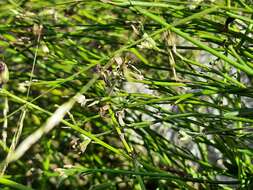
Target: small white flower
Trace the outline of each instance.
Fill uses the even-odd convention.
[[[44,54],[45,53],[49,53],[49,49],[44,43],[41,48]]]
[[[17,89],[19,91],[23,93],[25,93],[27,90],[27,84],[23,82],[21,83],[19,83]]]
[[[91,101],[91,99],[86,99],[86,97],[84,95],[80,94],[76,95],[75,98],[76,102],[80,104],[82,108],[83,107],[84,107],[88,101]]]
[[[178,133],[179,133],[179,142],[181,146],[184,146],[188,144],[192,141],[192,137],[185,132],[185,131],[180,129]]]
[[[152,49],[156,47],[156,43],[150,36],[149,37],[147,33],[144,33],[143,38],[146,39],[142,42],[140,43],[142,44],[136,46],[139,47],[141,49]]]
[[[82,105],[84,103],[86,103],[86,97],[84,95],[80,94],[76,96],[75,99],[76,101]]]

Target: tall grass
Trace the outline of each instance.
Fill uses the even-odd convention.
[[[1,134],[1,165],[0,188],[8,189],[162,189],[252,189],[253,180],[252,151],[253,95],[252,86],[253,64],[252,34],[253,22],[253,2],[249,0],[184,1],[164,0],[146,1],[124,0],[55,1],[3,0],[0,4],[0,43],[1,59],[8,67],[10,80],[0,89],[2,114],[0,119],[2,127]]]

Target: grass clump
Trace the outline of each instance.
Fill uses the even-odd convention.
[[[252,98],[253,53],[252,44],[252,2],[247,0],[185,1],[162,0],[158,1],[113,0],[67,1],[60,0],[54,1],[4,1],[0,1],[0,41],[1,61],[8,66],[9,80],[0,90],[2,111],[0,120],[2,125],[1,136],[1,167],[0,188],[7,189],[141,189],[251,189],[253,172],[252,161],[252,125],[253,121]]]

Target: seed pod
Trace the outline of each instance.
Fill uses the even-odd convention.
[[[9,72],[7,66],[4,62],[0,61],[0,86],[1,86],[7,83],[9,79]]]

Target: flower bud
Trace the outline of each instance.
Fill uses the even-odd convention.
[[[7,83],[9,79],[9,72],[7,66],[4,62],[0,61],[0,85],[3,85]]]

